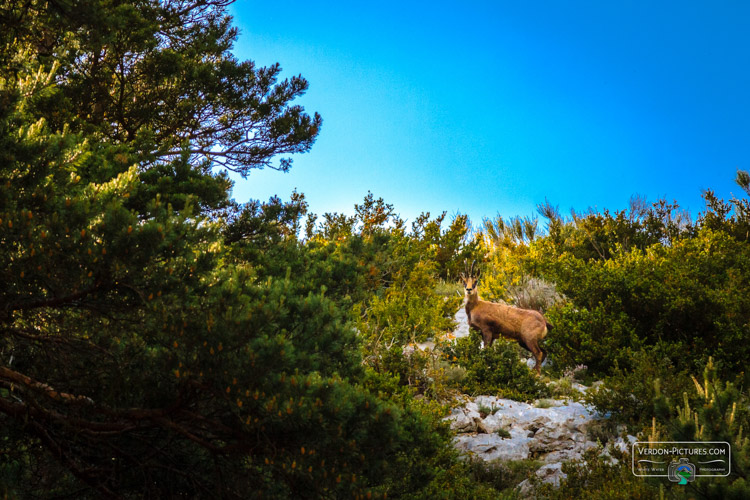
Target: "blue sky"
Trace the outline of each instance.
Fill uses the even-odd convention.
[[[310,82],[309,92],[297,101],[310,112],[318,111],[324,119],[322,131],[310,154],[296,155],[291,172],[257,171],[235,184],[234,197],[239,201],[278,195],[285,199],[294,188],[306,194],[313,212],[351,212],[369,190],[388,201],[403,218],[412,220],[423,211],[467,214],[476,225],[485,216],[529,215],[546,198],[565,213],[572,208],[625,209],[632,194],[677,201],[695,215],[703,206],[700,193],[709,187],[725,198],[742,192],[733,182],[737,168],[750,170],[750,1],[615,2],[589,1],[411,2],[307,2],[238,0],[230,9],[241,32],[234,50],[238,58],[254,60],[258,65],[281,64],[284,77],[300,74]]]

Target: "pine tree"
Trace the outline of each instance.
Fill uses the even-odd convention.
[[[246,173],[272,164],[275,155],[307,151],[319,131],[320,119],[289,103],[307,88],[300,77],[278,82],[279,66],[263,69],[235,60],[229,51],[235,33],[224,11],[225,1],[179,0],[125,2],[58,0],[1,3],[0,9],[0,240],[0,491],[10,496],[143,497],[347,497],[445,490],[433,482],[457,471],[445,429],[439,431],[418,411],[368,392],[357,339],[347,315],[327,293],[315,271],[293,275],[290,269],[306,269],[304,258],[323,267],[324,253],[306,255],[293,240],[283,255],[254,250],[239,260],[229,247],[234,241],[283,242],[287,236],[278,228],[298,216],[280,209],[276,224],[248,206],[229,227],[218,215],[229,203],[227,174],[215,173],[218,165]]]

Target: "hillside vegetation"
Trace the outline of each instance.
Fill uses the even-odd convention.
[[[352,214],[312,214],[303,194],[239,204],[231,199],[227,168],[246,175],[256,168],[288,169],[292,161],[278,157],[311,149],[323,122],[292,102],[308,88],[303,77],[280,80],[280,67],[260,68],[231,56],[235,31],[221,1],[172,0],[123,3],[102,1],[0,2],[0,430],[0,493],[9,498],[493,498],[516,495],[502,470],[459,459],[444,417],[457,394],[492,394],[524,401],[549,396],[547,381],[573,369],[605,382],[589,401],[634,433],[678,440],[723,440],[733,444],[733,476],[700,481],[671,494],[715,498],[746,498],[750,422],[746,365],[750,348],[750,206],[747,198],[724,201],[707,192],[705,209],[695,222],[684,217],[675,204],[634,201],[628,211],[562,215],[548,203],[540,207],[541,218],[490,219],[473,232],[467,217],[425,214],[407,223],[387,201],[368,193]],[[541,381],[521,362],[516,344],[499,342],[491,349],[480,349],[478,334],[451,342],[452,318],[462,299],[456,276],[475,258],[483,268],[483,298],[543,309],[555,329],[546,342],[551,361]],[[592,457],[589,466],[569,472],[570,481],[543,493],[555,499],[586,494],[604,498],[654,497],[666,484],[632,477],[628,464],[610,465]],[[425,352],[413,346],[430,338],[436,347]],[[748,176],[740,171],[737,182],[748,192]]]

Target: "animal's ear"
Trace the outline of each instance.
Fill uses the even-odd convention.
[[[464,273],[461,273],[460,275],[460,279],[464,284],[465,286],[466,282],[466,277]]]

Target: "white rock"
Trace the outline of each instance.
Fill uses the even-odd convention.
[[[538,415],[525,425],[524,428],[534,433],[535,433],[546,425],[551,422],[550,417],[543,415]]]
[[[485,460],[492,460],[498,458],[515,460],[536,457],[548,463],[562,460],[577,459],[593,444],[587,439],[585,432],[587,425],[599,417],[594,410],[578,402],[561,402],[560,405],[547,408],[538,408],[526,403],[489,396],[478,396],[473,401],[466,403],[464,408],[455,410],[448,419],[453,420],[452,427],[463,433],[457,440],[457,446],[464,451],[470,452]],[[481,406],[493,409],[494,413],[481,418],[477,410]],[[506,429],[511,437],[503,439],[496,435],[499,428]],[[466,435],[475,431],[477,435]]]
[[[469,336],[470,332],[467,315],[465,310],[465,306],[463,304],[456,313],[454,319],[456,322],[456,327],[452,333],[456,338],[465,337]]]
[[[536,471],[536,476],[544,483],[548,483],[557,487],[563,479],[567,479],[567,475],[562,470],[562,464],[558,462],[546,464]],[[531,495],[533,492],[533,485],[530,480],[526,479],[518,485],[518,489],[522,496],[526,497]]]
[[[466,415],[470,418],[475,421],[477,420],[481,420],[481,417],[478,411],[470,409],[467,408]]]
[[[543,482],[550,483],[558,487],[562,479],[566,479],[567,475],[562,470],[562,463],[551,463],[543,466],[537,470],[536,475],[541,478]]]
[[[575,447],[575,442],[572,433],[564,427],[560,426],[546,426],[534,433],[533,441],[529,447],[532,452],[543,454],[549,453],[555,451],[571,449]]]
[[[637,441],[636,437],[631,435],[627,435],[625,439],[618,437],[614,444],[615,448],[622,452],[631,453],[632,448],[632,444]]]
[[[475,432],[477,429],[474,418],[459,408],[455,408],[447,419],[452,421],[450,425],[452,429],[459,433]]]
[[[576,390],[584,394],[590,389],[586,386],[577,382],[572,382],[572,387]]]
[[[523,460],[529,458],[528,438],[518,438],[504,439],[495,434],[482,434],[472,435],[465,434],[454,437],[454,444],[458,450],[469,452],[486,461],[499,460]]]

